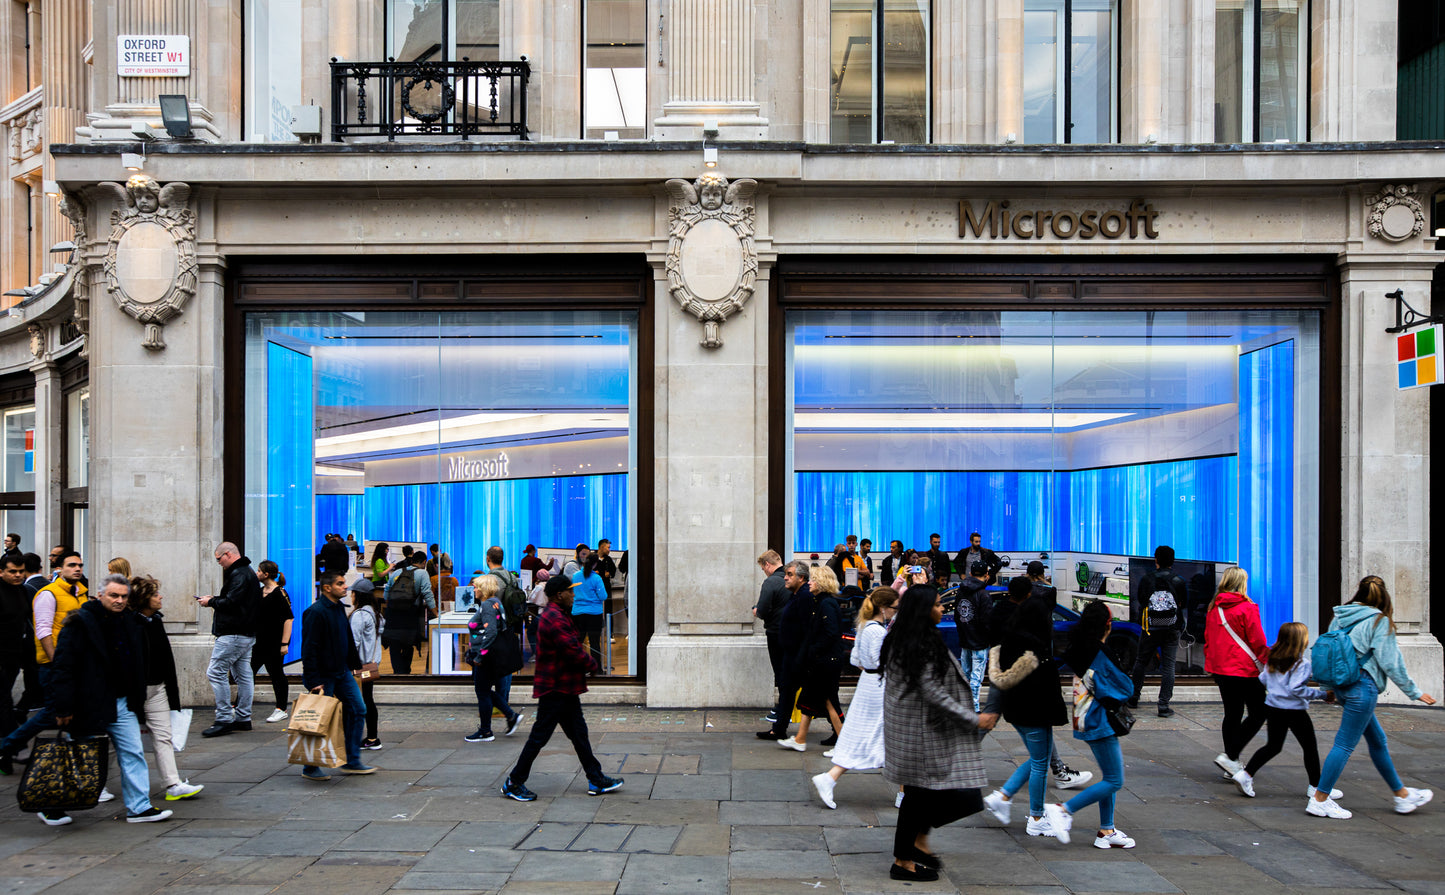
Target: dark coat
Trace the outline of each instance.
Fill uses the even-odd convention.
[[[981,561],[986,565],[986,581],[991,584],[996,583],[998,573],[1002,566],[1002,562],[995,552],[985,547],[980,547]],[[965,567],[970,547],[966,546],[955,554],[954,561],[954,566],[962,576],[971,574],[971,570]]]
[[[791,595],[783,582],[785,567],[781,566],[767,577],[761,585],[759,598],[755,606],[756,616],[764,622],[765,631],[772,633],[777,631],[781,612]]]
[[[33,661],[35,648],[33,636],[32,615],[32,593],[22,585],[11,585],[0,582],[0,666],[11,668],[23,667],[27,659]]]
[[[1003,692],[1002,711],[1005,720],[1016,726],[1035,727],[1061,726],[1069,721],[1061,692],[1059,670],[1052,653],[1052,604],[1034,594],[1020,605],[1002,634],[999,665],[1006,669],[1026,651],[1032,651],[1039,660],[1038,668],[1015,686]]]
[[[177,674],[173,653],[164,624],[162,613],[156,612],[149,617],[138,613],[135,616],[146,638],[147,652],[146,675],[146,685],[163,684],[168,698],[168,705],[171,710],[179,710],[181,706],[179,695]]]
[[[349,552],[344,542],[332,540],[325,543],[319,553],[322,572],[329,571],[345,574],[349,565]]]
[[[790,679],[796,681],[802,670],[804,654],[815,608],[809,585],[805,583],[789,597],[779,616],[778,633],[783,653],[784,667]]]
[[[311,604],[302,614],[302,657],[303,665],[302,680],[304,688],[311,689],[343,673],[360,669],[362,664],[344,606],[322,597]]]
[[[209,607],[214,610],[212,632],[215,637],[231,635],[255,637],[257,633],[257,621],[261,599],[261,588],[250,560],[242,555],[226,570],[222,591],[211,599]]]
[[[141,717],[145,700],[145,670],[147,658],[147,641],[135,614],[128,610],[112,614],[93,599],[68,615],[61,629],[47,684],[50,703],[56,716],[74,716],[69,729],[78,734],[94,734],[116,721],[116,701],[124,696],[131,711]]]
[[[993,606],[984,581],[966,576],[960,585],[954,611],[954,620],[961,648],[975,651],[986,649],[992,644],[990,622]]]

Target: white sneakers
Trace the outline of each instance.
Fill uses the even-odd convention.
[[[166,788],[165,793],[165,799],[169,801],[175,801],[192,797],[198,794],[204,789],[204,785],[195,785],[191,784],[187,781],[182,781]]]
[[[784,738],[776,741],[780,747],[799,752],[805,752],[807,748],[806,742],[800,743],[793,738]]]
[[[1135,847],[1136,842],[1116,828],[1107,834],[1097,834],[1093,844],[1096,848],[1105,849],[1118,848],[1129,849]]]
[[[815,789],[823,803],[830,809],[836,809],[837,805],[833,797],[836,782],[829,773],[822,773],[811,778]]]
[[[997,790],[984,797],[983,801],[985,808],[1001,823],[1006,825],[1010,822],[1011,814],[1011,801],[1005,798],[1001,791]]]
[[[1342,791],[1336,788],[1332,788],[1328,797],[1332,800],[1337,800],[1342,799],[1344,795]],[[1313,798],[1316,793],[1316,787],[1312,786],[1307,786],[1307,797]]]
[[[1072,816],[1059,804],[1045,804],[1044,817],[1036,819],[1030,816],[1026,828],[1027,835],[1040,836],[1051,836],[1063,844],[1067,844],[1071,841],[1069,831],[1072,826]]]
[[[1065,790],[1079,787],[1088,783],[1094,776],[1092,771],[1077,771],[1064,764],[1061,764],[1051,771],[1057,789]]]
[[[1320,801],[1311,796],[1307,802],[1306,813],[1314,816],[1338,819],[1350,819],[1353,813],[1341,807],[1331,799]]]
[[[267,723],[274,723],[286,720],[289,716],[286,710],[278,707],[273,710],[266,720]]]
[[[1237,787],[1242,794],[1251,798],[1255,798],[1255,792],[1253,786],[1252,776],[1242,769],[1231,775],[1234,782]]]
[[[1406,795],[1402,797],[1398,796],[1394,797],[1394,809],[1396,813],[1405,814],[1411,813],[1421,806],[1431,801],[1434,793],[1428,789],[1422,789],[1406,788]]]
[[[115,795],[108,790],[108,788],[103,788],[98,798],[98,803],[103,803],[111,801],[115,799]]]
[[[1232,779],[1235,774],[1243,770],[1243,765],[1236,760],[1229,758],[1226,753],[1220,753],[1214,759],[1214,764],[1219,767],[1227,777]]]

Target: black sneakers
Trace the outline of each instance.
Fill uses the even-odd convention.
[[[464,741],[470,743],[481,743],[494,741],[495,737],[491,731],[487,730],[483,730],[479,728],[477,731],[464,737]]]
[[[501,788],[501,795],[520,802],[529,802],[537,800],[537,795],[523,785],[514,783],[509,776]]]
[[[604,793],[611,792],[621,787],[625,781],[621,778],[612,778],[604,776],[599,781],[593,782],[589,782],[588,793],[589,796],[596,796]]]

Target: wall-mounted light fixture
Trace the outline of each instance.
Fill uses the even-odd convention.
[[[705,146],[703,150],[703,163],[705,168],[713,169],[718,166],[718,151],[717,147],[709,147]]]
[[[42,185],[44,193],[49,196],[58,196],[62,193],[58,182],[53,180],[44,180]]]
[[[121,162],[127,171],[133,172],[139,172],[143,170],[145,158],[142,153],[121,153]]]
[[[183,139],[189,139],[193,137],[188,98],[183,95],[160,95],[158,99],[162,118],[166,133],[172,138]]]

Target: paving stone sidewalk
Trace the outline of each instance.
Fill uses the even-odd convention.
[[[207,790],[198,799],[167,804],[177,815],[165,824],[125,825],[119,800],[77,815],[74,825],[52,829],[13,808],[14,776],[0,783],[0,893],[176,893],[554,893],[986,893],[1311,893],[1382,891],[1445,893],[1445,713],[1422,708],[1381,708],[1396,763],[1408,785],[1434,788],[1442,798],[1412,815],[1396,815],[1362,744],[1340,783],[1352,821],[1324,820],[1303,813],[1305,780],[1294,742],[1257,777],[1258,798],[1244,799],[1213,767],[1221,711],[1215,703],[1180,703],[1178,716],[1164,721],[1147,711],[1124,745],[1127,785],[1119,797],[1116,823],[1139,841],[1131,851],[1094,849],[1089,834],[1094,808],[1080,813],[1071,845],[1026,836],[1019,817],[1007,829],[980,815],[935,832],[932,843],[948,866],[937,884],[900,884],[887,879],[894,823],[893,790],[877,773],[848,773],[837,788],[838,810],[823,808],[807,778],[830,767],[816,736],[804,755],[758,740],[761,710],[652,711],[638,707],[597,706],[586,711],[604,770],[627,778],[623,789],[593,798],[560,731],[538,761],[529,784],[541,797],[528,805],[502,799],[497,790],[531,726],[525,722],[515,737],[484,744],[461,742],[476,720],[470,706],[380,709],[384,750],[363,753],[381,772],[314,785],[287,764],[280,724],[207,741],[197,735],[210,720],[199,713],[180,767]],[[1001,782],[1025,753],[1015,732],[1003,725],[984,745],[990,781]],[[1059,745],[1067,763],[1096,771],[1086,748],[1065,735]],[[1324,706],[1313,713],[1324,749],[1332,738],[1339,710]]]

